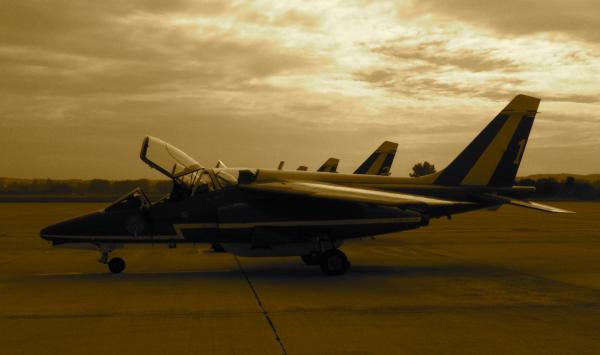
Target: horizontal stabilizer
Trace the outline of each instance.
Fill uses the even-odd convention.
[[[514,199],[511,199],[509,203],[509,204],[522,207],[534,209],[548,212],[557,213],[575,213],[575,212],[562,209],[551,206],[546,205],[530,201]]]
[[[500,204],[510,204],[516,206],[528,208],[547,212],[556,213],[576,213],[571,211],[570,211],[551,206],[545,205],[540,203],[524,200],[507,197],[493,194],[486,194],[481,196],[492,202],[497,202]]]

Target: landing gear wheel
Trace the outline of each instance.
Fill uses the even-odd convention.
[[[337,249],[332,249],[327,251],[320,256],[320,266],[323,273],[327,275],[340,275],[346,272],[350,266],[350,264],[345,254],[341,251]]]
[[[116,257],[109,260],[108,265],[109,269],[113,274],[117,274],[120,273],[124,270],[126,265],[124,260],[122,258]]]
[[[304,263],[311,266],[314,265],[319,265],[320,261],[319,256],[315,254],[310,254],[306,255],[302,255],[301,258]]]
[[[213,252],[217,252],[221,253],[226,251],[225,250],[223,246],[219,243],[212,243],[211,246],[211,250],[212,248]]]

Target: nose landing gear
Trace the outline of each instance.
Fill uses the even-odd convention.
[[[109,259],[109,253],[117,249],[122,248],[122,245],[118,244],[100,244],[98,247],[101,255],[98,261],[103,264],[107,264],[109,269],[113,274],[117,274],[122,272],[125,268],[126,264],[124,260],[120,257],[116,257]]]

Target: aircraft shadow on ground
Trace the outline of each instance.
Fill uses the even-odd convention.
[[[362,264],[352,266],[346,274],[339,276],[329,276],[323,275],[317,266],[294,265],[277,263],[259,265],[243,266],[245,272],[251,280],[262,281],[292,282],[299,281],[327,281],[369,278],[386,277],[408,278],[419,277],[462,278],[496,278],[509,275],[510,271],[479,265],[468,264],[430,265],[399,265],[395,266]],[[44,279],[76,280],[87,281],[93,280],[102,281],[106,280],[117,281],[146,281],[150,280],[159,281],[197,281],[202,280],[215,281],[239,280],[245,278],[239,269],[230,269],[228,270],[205,270],[140,272],[132,271],[117,275],[106,272],[77,274],[56,274],[44,275]]]

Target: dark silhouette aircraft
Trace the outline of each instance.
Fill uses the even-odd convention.
[[[351,265],[339,247],[348,239],[402,231],[426,226],[430,219],[507,204],[552,212],[569,212],[526,200],[534,191],[533,187],[513,186],[540,100],[533,97],[518,94],[446,168],[436,173],[416,178],[403,178],[375,175],[237,168],[206,168],[178,149],[154,137],[145,137],[140,156],[145,163],[173,180],[173,191],[160,201],[151,203],[142,190],[137,189],[119,199],[101,211],[45,227],[40,236],[56,246],[90,247],[101,251],[100,262],[108,264],[110,271],[117,274],[125,269],[125,260],[116,257],[109,260],[109,253],[127,244],[162,243],[174,246],[178,243],[220,243],[227,252],[242,256],[300,256],[306,264],[318,264],[326,275],[340,275]]]

